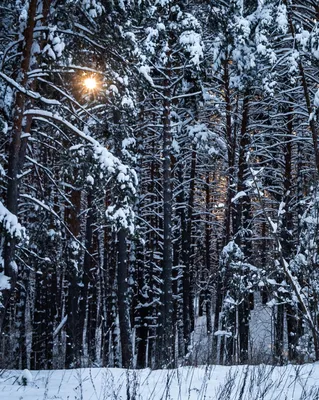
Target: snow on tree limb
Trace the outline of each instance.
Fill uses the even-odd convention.
[[[34,99],[39,100],[40,100],[45,103],[51,105],[59,105],[62,104],[58,101],[53,99],[49,99],[42,96],[38,93],[27,89],[25,88],[14,80],[9,77],[2,72],[0,70],[0,77],[2,78],[9,84],[15,88],[19,91]]]
[[[256,176],[253,171],[250,171],[253,178],[254,183],[259,201],[261,205],[268,224],[271,229],[271,233],[276,242],[280,265],[281,265],[286,276],[299,302],[303,312],[304,316],[310,327],[312,331],[315,340],[317,341],[318,333],[315,324],[311,315],[308,307],[307,302],[302,292],[302,289],[299,283],[297,278],[293,275],[291,271],[288,263],[284,257],[282,251],[282,247],[280,239],[278,235],[277,228],[277,224],[274,223],[268,213],[263,204],[262,197]]]
[[[114,178],[119,185],[119,192],[122,193],[115,206],[110,206],[106,212],[106,216],[109,220],[114,222],[117,228],[122,227],[127,230],[132,234],[134,233],[134,226],[133,222],[135,218],[134,212],[130,203],[129,197],[134,196],[136,192],[135,188],[138,183],[136,172],[121,162],[121,160],[115,156],[103,146],[94,138],[79,129],[58,114],[43,110],[35,109],[32,109],[25,111],[24,115],[30,115],[34,118],[47,118],[63,124],[79,137],[83,139],[91,145],[93,150],[93,157],[98,163],[101,169],[106,175]],[[73,147],[74,151],[77,148]]]
[[[26,232],[24,227],[22,227],[18,220],[17,216],[13,214],[5,207],[1,201],[0,202],[0,223],[6,232],[7,233],[12,237],[14,237],[21,240],[22,239],[26,238]]]

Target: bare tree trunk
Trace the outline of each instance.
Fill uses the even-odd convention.
[[[223,65],[224,73],[223,77],[225,89],[224,92],[224,98],[226,110],[226,119],[225,134],[227,146],[228,160],[227,187],[225,212],[224,233],[222,245],[223,247],[227,245],[231,239],[232,235],[234,215],[233,205],[231,200],[235,195],[234,185],[236,145],[236,132],[232,123],[232,102],[230,85],[229,68],[228,60],[225,60]],[[214,324],[214,332],[218,331],[220,327],[219,325],[221,312],[226,289],[226,283],[221,277],[220,273],[217,273],[216,292],[216,298]],[[220,357],[215,357],[218,359],[223,360],[225,351],[225,346],[227,346],[227,354],[232,354],[233,342],[232,338],[221,337],[220,340]],[[214,336],[213,341],[213,346],[216,350],[217,354],[218,336]]]
[[[283,304],[279,304],[278,306],[277,304],[277,310],[275,322],[275,329],[274,348],[275,362],[281,365],[283,364],[283,360],[284,330],[284,306]]]
[[[66,325],[66,333],[67,337],[66,350],[66,368],[70,368],[80,366],[81,362],[81,335],[83,335],[83,331],[79,331],[79,299],[80,295],[79,284],[79,276],[77,268],[79,264],[79,250],[72,248],[72,243],[69,243],[69,253],[67,257],[68,263],[66,272],[66,276],[68,287],[66,291],[66,313],[68,317]],[[78,238],[80,233],[80,218],[79,218],[81,207],[81,192],[72,188],[70,201],[72,205],[66,211],[65,219],[68,226],[73,237],[69,238],[70,242],[74,242],[74,238]]]
[[[132,345],[130,329],[130,320],[128,306],[128,286],[127,279],[128,275],[127,266],[127,254],[126,233],[123,227],[118,231],[118,270],[117,274],[118,292],[118,305],[119,317],[120,335],[122,358],[122,367],[127,368],[131,368],[132,358]]]
[[[17,292],[16,307],[15,327],[17,336],[17,347],[14,356],[15,364],[14,368],[21,369],[28,368],[27,345],[27,340],[26,331],[27,333],[26,320],[27,296],[29,284],[29,271],[24,271],[23,276],[20,283],[20,287]]]
[[[149,331],[148,325],[149,321],[148,322],[149,307],[145,304],[147,300],[149,301],[151,300],[144,291],[148,288],[144,288],[144,284],[149,283],[144,275],[148,275],[148,273],[145,269],[145,258],[144,260],[145,249],[142,244],[138,244],[137,249],[137,267],[138,301],[138,305],[136,321],[137,329],[136,327],[137,345],[137,355],[136,368],[145,368],[147,361],[146,356],[148,331]]]
[[[249,230],[249,226],[251,222],[251,204],[249,195],[245,193],[238,201],[236,209],[236,225],[234,233],[237,243],[248,260],[251,256],[251,242],[248,235]],[[248,132],[249,112],[249,98],[247,92],[243,100],[243,106],[241,128],[239,149],[238,172],[238,192],[245,192],[247,189],[245,185],[245,175],[248,171],[248,167],[246,159],[246,155],[250,141],[250,137]],[[239,334],[239,352],[238,356],[241,363],[246,363],[248,359],[249,328],[250,312],[250,293],[245,292],[238,311],[239,319],[239,324],[238,328]],[[245,235],[243,241],[242,239],[243,235]]]
[[[167,79],[164,84],[166,88],[164,92],[165,97],[164,101],[163,126],[163,212],[163,252],[162,275],[163,282],[162,295],[162,308],[159,331],[158,349],[157,350],[158,356],[157,358],[159,363],[167,367],[172,366],[173,360],[173,321],[172,314],[173,310],[172,287],[172,208],[172,193],[171,170],[171,153],[172,137],[170,116],[171,112],[171,91],[169,87],[170,83]],[[167,68],[167,74],[170,74],[170,65]]]
[[[183,254],[183,263],[185,267],[183,273],[183,318],[184,334],[185,352],[187,352],[190,341],[190,336],[191,332],[194,328],[194,312],[192,282],[191,259],[192,230],[193,220],[193,212],[195,193],[195,179],[197,159],[197,155],[195,150],[193,147],[191,162],[189,196],[187,210],[186,235],[182,238]]]
[[[210,222],[211,216],[210,211],[210,203],[211,199],[210,188],[210,173],[206,171],[205,199],[206,207],[205,212],[206,210],[205,237],[205,261],[206,273],[208,281],[206,283],[205,294],[206,316],[206,321],[207,333],[210,334],[212,333],[212,326],[211,305],[212,303],[210,286],[211,266],[211,226]]]
[[[282,252],[285,259],[289,261],[293,256],[293,250],[294,246],[293,241],[293,233],[294,225],[292,208],[293,206],[292,202],[293,198],[292,194],[293,190],[292,173],[292,158],[293,118],[293,113],[294,109],[291,105],[288,109],[287,134],[284,147],[285,155],[284,189],[284,194],[283,201],[285,204],[285,212],[282,218],[282,228],[281,232],[282,240]],[[285,306],[286,312],[288,340],[288,356],[290,361],[296,361],[297,357],[297,347],[300,333],[299,324],[298,307],[295,307],[286,302]]]

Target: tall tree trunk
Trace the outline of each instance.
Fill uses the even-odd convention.
[[[173,321],[172,314],[173,310],[172,287],[172,198],[171,165],[171,149],[172,143],[171,120],[171,99],[170,81],[166,80],[164,84],[166,88],[164,92],[165,97],[164,101],[163,126],[163,161],[162,165],[163,169],[163,249],[162,276],[163,281],[162,294],[162,308],[159,332],[158,351],[158,362],[162,365],[170,368],[173,364]],[[167,68],[167,74],[170,74],[170,65]]]
[[[274,353],[275,359],[274,361],[280,365],[284,364],[283,363],[284,349],[284,309],[285,309],[283,304],[278,304],[277,306],[277,310],[275,318],[275,328],[274,335],[275,333],[274,342]]]
[[[136,326],[137,348],[137,353],[136,368],[145,368],[147,364],[147,339],[149,330],[148,325],[149,308],[146,302],[150,301],[148,290],[150,288],[143,286],[149,284],[149,279],[147,279],[148,271],[146,270],[144,254],[145,254],[145,248],[140,242],[137,247],[137,269],[138,291],[138,308],[136,311],[137,314],[136,319]]]
[[[210,282],[211,270],[211,218],[210,201],[211,203],[210,184],[210,173],[206,171],[205,199],[205,210],[206,214],[205,221],[205,264],[207,279],[205,291],[206,318],[206,322],[207,334],[212,334],[212,326],[211,305],[212,301],[211,296]]]
[[[9,150],[7,197],[7,209],[16,216],[18,213],[19,186],[19,179],[18,177],[24,156],[21,152],[21,138],[23,131],[23,113],[25,109],[26,101],[26,97],[22,92],[18,91],[16,95],[14,108],[13,125]],[[4,261],[4,268],[0,267],[0,271],[10,278],[10,289],[6,289],[2,291],[2,301],[3,307],[0,308],[0,332],[1,332],[8,302],[15,287],[18,273],[15,261],[16,238],[12,237],[5,238],[3,257]],[[37,0],[31,0],[29,4],[27,21],[25,30],[23,34],[23,38],[22,59],[21,63],[19,84],[26,88],[28,81],[28,72],[30,67],[32,52],[33,36],[36,20]]]
[[[224,232],[222,246],[226,246],[230,241],[232,236],[234,213],[232,201],[231,201],[235,194],[234,186],[235,180],[235,165],[236,145],[237,141],[236,136],[236,131],[233,126],[232,121],[232,106],[233,108],[230,85],[229,66],[227,58],[223,64],[224,95],[225,106],[226,110],[226,119],[225,134],[227,146],[228,163],[227,186],[224,225]],[[226,292],[226,281],[223,280],[219,271],[217,275],[216,290],[216,298],[214,324],[214,333],[223,327],[220,326],[220,319],[223,302]],[[229,355],[233,347],[233,339],[224,337],[220,338],[214,335],[213,346],[216,350],[216,354],[217,356],[218,344],[220,344],[219,351],[219,355],[215,358],[222,360],[224,359],[225,350]],[[225,345],[227,345],[228,350],[225,349]]]
[[[27,338],[27,325],[26,315],[27,301],[27,297],[29,286],[29,271],[24,271],[20,284],[20,287],[17,292],[16,307],[15,328],[17,336],[17,347],[14,356],[15,364],[14,368],[19,369],[23,369],[28,368],[28,361]]]
[[[72,206],[68,207],[65,215],[66,223],[73,237],[68,238],[69,242],[68,254],[67,258],[68,262],[66,269],[66,276],[68,287],[66,293],[66,313],[68,317],[66,325],[66,368],[73,368],[81,365],[81,335],[83,335],[83,331],[79,331],[78,327],[79,319],[79,299],[80,295],[79,284],[79,248],[77,248],[78,244],[73,240],[79,238],[80,230],[81,226],[79,217],[81,208],[81,192],[72,188],[70,200]]]
[[[284,195],[283,199],[285,211],[282,218],[282,228],[281,232],[282,240],[282,253],[284,258],[289,262],[293,256],[293,239],[292,235],[294,227],[293,213],[292,210],[293,205],[292,202],[293,198],[292,193],[293,189],[292,174],[292,167],[293,163],[292,156],[293,124],[293,107],[288,107],[287,135],[284,146],[285,158],[284,187]],[[297,361],[297,347],[299,339],[300,329],[299,325],[298,306],[295,307],[288,303],[285,304],[286,312],[288,339],[288,356],[290,361]]]
[[[252,253],[251,241],[248,234],[251,221],[251,203],[249,195],[247,194],[239,198],[237,202],[236,213],[236,225],[234,233],[236,242],[244,253],[246,259],[249,261]],[[250,136],[248,132],[249,112],[249,102],[248,93],[246,93],[243,102],[242,121],[241,126],[239,150],[238,171],[238,193],[247,190],[245,183],[246,175],[248,171],[247,158],[247,153],[250,140]],[[238,314],[239,318],[239,325],[238,329],[239,333],[239,352],[238,356],[241,363],[246,363],[248,359],[249,329],[250,311],[250,293],[245,292],[241,295],[243,298],[239,306]]]
[[[183,284],[183,321],[184,333],[185,353],[187,353],[190,342],[190,336],[191,332],[194,328],[194,296],[192,286],[191,255],[192,235],[193,217],[193,213],[195,193],[195,181],[197,158],[197,154],[195,148],[193,148],[191,160],[189,195],[187,209],[186,231],[182,237],[182,243],[183,265],[184,265],[182,282]]]
[[[129,313],[128,306],[128,286],[127,279],[128,277],[127,252],[126,233],[124,228],[121,228],[118,233],[118,270],[117,274],[118,292],[118,303],[119,319],[120,335],[122,358],[122,367],[126,368],[130,368],[132,365],[132,344]]]

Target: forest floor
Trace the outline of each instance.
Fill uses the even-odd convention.
[[[2,371],[0,378],[0,400],[135,400],[263,400],[312,400],[319,399],[319,363],[314,363],[301,366],[291,365],[280,367],[275,367],[263,364],[254,366],[213,366],[183,367],[171,370],[133,370],[97,368],[89,369],[42,371],[31,371],[32,377],[29,372],[13,371]],[[26,379],[27,386],[22,385],[22,376]]]

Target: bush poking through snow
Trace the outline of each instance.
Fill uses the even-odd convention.
[[[28,369],[24,369],[21,374],[18,380],[18,383],[22,386],[28,386],[33,382],[33,378],[31,373]]]

